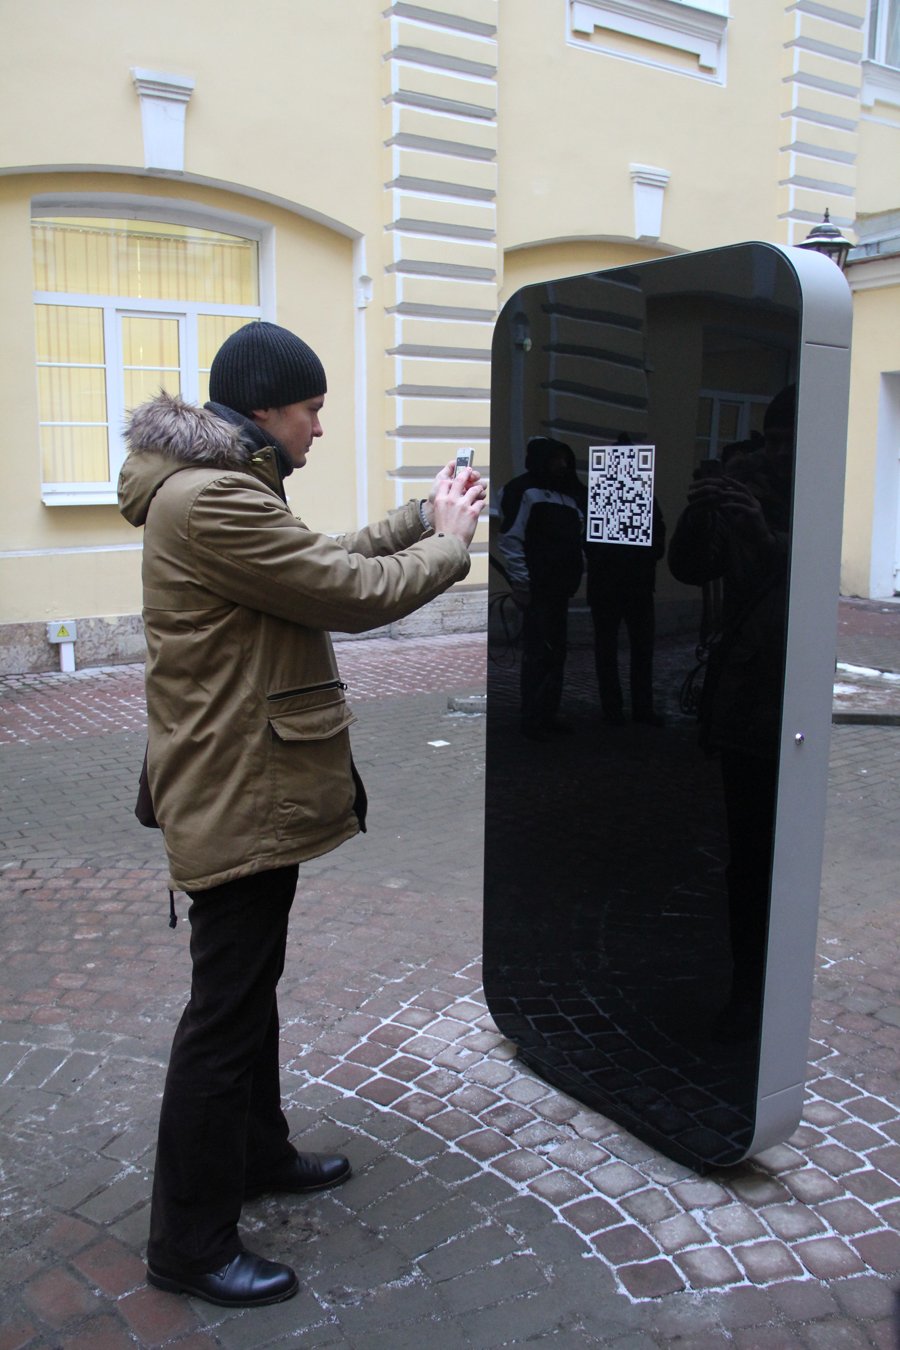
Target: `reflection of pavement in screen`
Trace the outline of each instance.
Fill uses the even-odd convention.
[[[692,642],[659,642],[656,676],[666,727],[608,726],[601,721],[591,648],[575,645],[568,655],[563,711],[574,733],[536,744],[518,734],[517,666],[489,661],[485,906],[485,988],[498,1027],[519,1045],[525,1061],[569,1092],[673,1151],[723,1164],[743,1156],[752,1136],[757,1037],[725,1045],[714,1038],[715,1018],[728,999],[731,967],[724,874],[727,852],[718,764],[696,749],[696,721],[678,712],[678,688],[694,661]]]

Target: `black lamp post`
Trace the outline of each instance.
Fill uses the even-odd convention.
[[[851,245],[839,228],[831,223],[829,210],[825,209],[823,223],[813,227],[807,237],[797,247],[819,252],[829,257],[843,272]]]

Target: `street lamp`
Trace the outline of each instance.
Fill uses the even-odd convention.
[[[826,207],[823,222],[813,227],[807,237],[797,247],[819,252],[829,257],[843,272],[851,245],[839,228],[831,223],[829,211]]]

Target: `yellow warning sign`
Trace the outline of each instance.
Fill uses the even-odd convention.
[[[47,640],[51,643],[68,643],[77,641],[77,625],[75,620],[64,620],[62,621],[52,621],[47,624]]]

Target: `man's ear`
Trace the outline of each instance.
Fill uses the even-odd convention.
[[[270,409],[256,409],[251,412],[251,419],[259,425],[265,427],[269,419]]]

